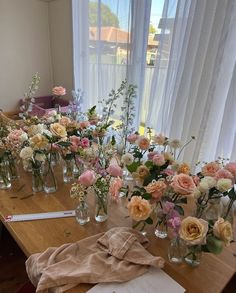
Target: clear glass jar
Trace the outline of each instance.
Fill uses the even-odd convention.
[[[107,220],[108,216],[108,194],[106,193],[104,194],[100,193],[96,193],[95,198],[96,202],[95,203],[95,220],[98,222],[103,222]]]
[[[17,159],[10,153],[7,154],[7,159],[9,163],[9,168],[10,178],[12,179],[16,179],[20,177],[19,175],[17,163]]]
[[[167,237],[168,235],[168,231],[167,222],[164,220],[160,221],[158,221],[156,227],[155,232],[154,232],[157,237],[163,239]]]
[[[2,160],[0,163],[0,189],[9,189],[11,187],[11,183],[9,169],[9,165],[8,161]]]
[[[81,200],[75,210],[75,214],[76,220],[80,225],[84,225],[89,222],[90,222],[89,212],[89,208],[87,202],[83,200],[82,202]]]
[[[198,266],[200,264],[202,253],[201,249],[201,245],[195,245],[191,246],[188,246],[187,249],[186,255],[184,257],[184,261],[191,266]]]
[[[147,233],[145,230],[146,225],[145,221],[134,221],[133,219],[132,224],[132,228],[139,231],[139,232],[145,236]]]
[[[170,240],[168,251],[168,257],[170,262],[175,263],[182,263],[185,255],[186,255],[187,248],[185,242],[178,236]]]
[[[72,182],[74,179],[74,160],[72,159],[64,159],[63,166],[63,181],[66,183]]]
[[[234,201],[233,199],[229,199],[229,200],[222,203],[222,212],[221,217],[230,222],[232,226],[233,229],[234,221]]]
[[[213,198],[209,200],[206,208],[204,213],[204,217],[201,218],[205,218],[208,221],[213,221],[213,222],[217,221],[220,216],[221,216],[222,212],[222,206],[221,197],[216,197],[218,198]]]
[[[34,193],[43,191],[44,187],[44,182],[43,182],[41,166],[32,166],[32,189]]]
[[[53,163],[48,160],[45,161],[45,162],[43,174],[44,186],[44,191],[47,193],[51,193],[56,192],[57,188],[57,183],[54,172],[53,167]]]

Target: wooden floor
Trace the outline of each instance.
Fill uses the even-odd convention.
[[[28,280],[24,265],[26,258],[10,235],[2,225],[2,229],[0,237],[0,293],[14,293],[23,284],[27,282]]]

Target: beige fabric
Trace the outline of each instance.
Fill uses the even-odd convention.
[[[31,281],[37,289],[36,292],[44,293],[49,292],[54,292],[58,293],[63,292],[81,283],[119,282],[127,281],[141,275],[147,271],[150,266],[159,267],[163,267],[164,263],[163,258],[151,255],[145,248],[148,244],[147,238],[137,231],[129,228],[111,228],[107,233],[101,233],[74,243],[65,244],[58,248],[48,248],[45,252],[31,255],[26,262],[26,270]]]

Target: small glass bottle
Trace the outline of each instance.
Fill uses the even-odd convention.
[[[186,255],[184,257],[184,261],[191,266],[198,266],[200,264],[202,253],[201,249],[201,245],[195,245],[191,246],[188,246],[187,249]]]
[[[213,198],[209,199],[207,206],[204,213],[204,216],[207,221],[209,221],[209,220],[214,222],[218,220],[222,213],[222,206],[221,197],[215,197],[217,198]]]
[[[103,222],[107,220],[108,216],[108,194],[103,194],[99,193],[99,194],[96,193],[95,199],[96,197],[95,210],[95,220],[98,222]]]
[[[32,189],[34,193],[43,191],[44,185],[42,175],[41,166],[32,166]]]
[[[64,159],[63,172],[63,181],[66,183],[72,182],[74,179],[74,160],[72,159]]]
[[[48,160],[45,161],[43,176],[44,182],[44,191],[47,193],[52,193],[56,192],[57,188],[57,183],[54,172],[53,167],[53,163]]]
[[[80,201],[78,206],[76,207],[75,212],[76,221],[81,225],[85,225],[86,223],[90,222],[89,212],[89,208],[87,202],[83,200],[84,201]]]
[[[168,229],[167,224],[165,220],[161,221],[158,221],[155,231],[156,232],[154,232],[157,237],[163,239],[167,237],[168,235]]]
[[[9,169],[9,165],[8,161],[2,160],[0,163],[0,189],[9,189],[11,187],[11,183]]]
[[[183,261],[183,259],[186,254],[187,247],[186,246],[185,242],[178,236],[177,236],[170,241],[168,249],[168,257],[170,262],[175,263],[182,263]]]

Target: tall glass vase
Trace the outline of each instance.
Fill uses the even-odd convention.
[[[72,182],[74,179],[74,159],[64,159],[63,162],[63,181],[66,183]]]
[[[54,172],[53,168],[53,164],[50,160],[46,160],[44,167],[43,177],[44,181],[44,191],[47,193],[51,193],[56,192],[57,188],[57,183]]]
[[[9,163],[9,169],[10,177],[11,179],[15,179],[19,178],[18,166],[17,165],[17,159],[9,152],[7,155],[7,159]]]
[[[11,186],[10,176],[9,169],[9,165],[8,161],[3,160],[1,161],[0,162],[0,189],[9,189]]]
[[[108,216],[108,194],[106,193],[101,193],[97,192],[95,196],[95,201],[96,199],[95,206],[95,220],[98,222],[103,222],[107,220]]]
[[[44,186],[42,174],[41,166],[32,166],[32,189],[34,193],[43,191]]]

